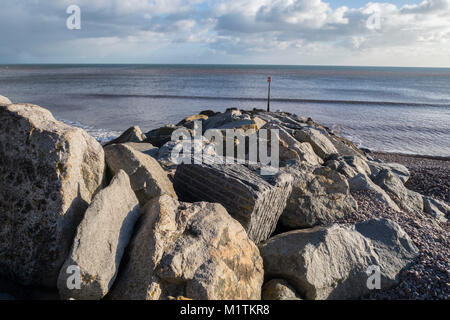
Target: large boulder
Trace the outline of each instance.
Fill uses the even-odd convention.
[[[115,279],[124,251],[127,246],[132,235],[134,226],[139,216],[139,206],[138,201],[130,185],[129,177],[124,171],[120,170],[108,187],[100,191],[93,199],[85,214],[84,218],[78,227],[71,251],[65,263],[61,269],[58,280],[58,289],[62,299],[101,299],[106,295]],[[72,275],[70,267],[78,267],[80,274],[80,289],[68,288],[68,281]]]
[[[412,212],[416,212],[421,213],[423,210],[423,201],[422,196],[418,193],[410,190],[405,187],[403,183],[397,175],[393,174],[391,170],[387,170],[385,169],[380,172],[375,179],[374,182],[386,191],[390,192],[396,196],[400,202],[402,206]]]
[[[424,212],[432,216],[441,222],[447,222],[448,217],[450,214],[450,206],[445,203],[445,202],[426,196],[422,196],[423,202],[423,206]]]
[[[292,193],[288,199],[286,207],[281,217],[281,221],[284,226],[290,229],[296,229],[332,223],[341,218],[346,214],[353,212],[358,208],[356,200],[349,194],[349,185],[346,178],[337,172],[327,167],[320,167],[311,172],[304,170],[292,170],[288,171],[295,177],[293,182]]]
[[[12,103],[7,97],[0,95],[0,107],[2,107],[6,106],[10,104],[12,104]]]
[[[109,145],[105,149],[106,161],[109,169],[116,175],[120,170],[124,170],[129,175],[132,188],[135,192],[139,201],[142,206],[151,199],[159,196],[163,194],[167,194],[175,198],[177,197],[172,184],[158,162],[153,158],[136,150],[128,145],[123,144]]]
[[[273,279],[266,283],[265,283],[262,289],[262,299],[265,300],[302,300],[300,296],[296,292],[294,288],[286,281],[282,279]]]
[[[263,270],[262,261],[258,249],[253,242],[249,240],[242,226],[228,214],[222,205],[210,203],[181,203],[166,195],[148,202],[140,226],[130,247],[128,262],[123,269],[110,296],[111,299],[154,300],[183,296],[190,299],[210,300],[225,299],[260,299],[263,280]]]
[[[241,120],[242,113],[239,110],[235,109],[228,109],[226,112],[215,115],[210,117],[206,120],[203,123],[203,131],[205,131],[211,129],[217,129],[222,126],[228,123],[230,123],[234,121]]]
[[[280,142],[279,147],[279,151],[280,161],[298,160],[303,161],[309,164],[314,165],[319,165],[323,163],[323,161],[314,151],[310,143],[306,142],[300,142],[292,136],[290,132],[281,126],[277,124],[272,123],[268,123],[262,128],[269,130],[278,130],[279,140]]]
[[[296,131],[294,137],[301,142],[307,142],[311,144],[313,149],[318,156],[324,159],[333,154],[337,154],[338,152],[328,137],[328,133],[324,130],[312,127],[308,127]]]
[[[174,187],[181,200],[190,202],[201,201],[216,202],[222,204],[233,217],[241,223],[252,241],[258,243],[268,238],[275,230],[278,220],[286,205],[287,199],[291,191],[292,176],[282,173],[264,178],[246,167],[238,164],[223,165],[215,164],[181,164],[177,169],[174,180]]]
[[[183,127],[181,127],[172,125],[168,125],[163,127],[155,129],[150,131],[145,134],[146,137],[145,142],[151,143],[153,145],[159,148],[163,146],[167,142],[171,141],[172,135],[173,132],[178,129]]]
[[[287,280],[303,298],[312,300],[333,299],[354,299],[369,293],[368,282],[370,267],[379,267],[380,272],[381,288],[386,289],[396,284],[399,272],[413,260],[418,254],[418,250],[409,237],[396,223],[384,219],[380,220],[376,219],[360,223],[353,226],[334,225],[327,227],[317,227],[310,229],[293,231],[275,236],[259,246],[264,262],[265,277],[280,277]]]
[[[385,170],[389,170],[394,174],[401,180],[403,184],[407,182],[410,176],[410,173],[406,166],[396,163],[385,163],[380,160],[369,160],[367,162],[369,166],[370,170],[370,174],[371,178],[375,179],[381,171]]]
[[[376,198],[387,206],[396,211],[400,211],[399,207],[383,189],[372,181],[367,175],[361,173],[348,180],[351,191],[361,191],[365,190],[372,191]]]
[[[147,143],[140,143],[132,142],[131,142],[124,143],[124,144],[140,152],[155,158],[157,157],[159,152],[159,148],[152,145],[153,144]]]
[[[69,126],[56,120],[49,111],[38,106],[26,104],[12,104],[0,108],[0,274],[26,285],[38,285],[55,286],[59,271],[70,249],[75,231],[94,194],[102,185],[104,173],[104,153],[101,145],[81,129]]]
[[[124,133],[117,138],[105,144],[105,146],[113,144],[117,144],[131,142],[137,143],[142,142],[146,140],[146,136],[142,133],[141,129],[137,126],[133,126],[125,131]]]

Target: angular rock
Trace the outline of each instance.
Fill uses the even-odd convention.
[[[216,202],[222,204],[233,217],[241,223],[252,241],[258,243],[268,238],[275,229],[279,218],[286,205],[286,201],[291,191],[292,176],[282,173],[265,179],[242,165],[236,164],[225,165],[211,164],[183,164],[177,167],[174,182],[174,187],[181,200],[190,202],[201,201]]]
[[[386,163],[382,162],[379,160],[370,160],[367,162],[370,168],[370,174],[371,178],[375,179],[381,171],[385,170],[389,170],[394,174],[401,180],[403,184],[407,182],[410,176],[410,173],[406,166],[396,163]]]
[[[423,201],[422,196],[418,193],[407,189],[402,182],[398,176],[394,174],[389,170],[382,170],[377,176],[374,181],[378,185],[386,191],[390,192],[395,195],[404,207],[413,212],[417,212],[421,213],[423,210]]]
[[[306,162],[312,165],[319,165],[323,163],[322,159],[315,153],[310,143],[301,143],[297,140],[286,130],[282,127],[278,125],[272,123],[268,123],[262,128],[269,130],[278,130],[280,145],[279,149],[280,155],[280,161],[294,160],[298,159],[302,161]]]
[[[327,227],[317,227],[310,229],[293,231],[273,237],[259,246],[264,262],[265,277],[281,277],[289,282],[302,297],[311,300],[334,299],[354,299],[369,293],[367,284],[370,273],[366,273],[371,265],[380,267],[381,288],[386,289],[396,284],[398,273],[415,258],[419,252],[407,234],[394,222],[384,219],[374,219],[351,226],[334,225]]]
[[[0,95],[0,107],[2,107],[6,106],[10,104],[12,104],[12,103],[7,97]]]
[[[394,210],[399,211],[401,210],[398,206],[381,187],[376,184],[366,175],[360,173],[351,179],[348,180],[350,187],[352,191],[368,190],[373,191],[376,195],[378,200],[382,202]]]
[[[143,142],[146,138],[145,134],[143,134],[141,130],[138,126],[135,126],[128,129],[121,135],[117,138],[105,144],[105,146],[122,143],[132,142],[136,143]]]
[[[38,106],[26,104],[12,104],[0,108],[0,273],[6,277],[26,285],[36,285],[55,286],[60,267],[66,258],[70,248],[76,228],[83,216],[94,194],[102,185],[104,173],[104,154],[102,146],[82,129],[71,127],[54,119],[49,111]]]
[[[328,136],[325,130],[320,130],[312,127],[308,127],[301,130],[296,130],[294,137],[301,142],[306,142],[310,143],[313,149],[318,156],[324,159],[333,154],[337,154],[338,152],[337,150],[327,136]]]
[[[142,153],[127,145],[121,144],[107,146],[105,149],[106,162],[111,171],[116,174],[122,169],[129,175],[132,188],[135,192],[141,206],[144,206],[146,202],[153,198],[158,197],[163,194],[168,194],[176,199],[177,197],[172,184],[164,171],[156,160],[150,156]]]
[[[242,114],[239,110],[233,109],[229,109],[224,113],[220,113],[216,115],[209,117],[203,124],[203,131],[205,131],[211,129],[216,129],[228,123],[238,120],[240,120],[240,118],[239,118]]]
[[[88,300],[95,300],[103,298],[108,292],[115,280],[122,257],[132,235],[134,226],[139,216],[139,203],[130,185],[129,176],[121,169],[108,187],[100,191],[93,199],[85,214],[84,218],[78,227],[71,251],[65,263],[61,269],[58,280],[58,288],[61,298],[65,299]],[[71,266],[78,267],[81,274],[80,289],[69,289],[67,283],[73,273],[68,271]]]
[[[300,296],[296,293],[294,287],[290,286],[288,282],[282,279],[273,279],[266,283],[265,283],[262,289],[262,300],[302,300]]]
[[[196,121],[204,121],[208,119],[208,117],[207,115],[199,114],[197,115],[192,115],[184,119],[177,124],[177,126],[184,126],[188,125],[188,127],[190,123]]]
[[[356,200],[350,194],[347,179],[336,171],[326,167],[321,167],[311,172],[294,170],[289,171],[294,177],[292,192],[288,199],[286,207],[281,217],[281,223],[286,227],[290,229],[294,229],[310,227],[317,225],[329,224],[334,222],[348,213],[354,212],[358,207]]]
[[[151,143],[153,145],[159,148],[163,146],[167,142],[171,141],[172,135],[173,132],[178,129],[183,127],[181,127],[172,125],[169,125],[156,129],[150,131],[145,134],[147,138],[146,137],[145,142]]]
[[[424,212],[429,214],[435,218],[442,222],[447,222],[448,217],[450,214],[450,206],[445,203],[445,202],[438,200],[432,198],[427,196],[422,196],[423,202],[423,208]]]
[[[141,143],[130,142],[126,143],[123,143],[128,146],[129,146],[138,151],[150,156],[154,158],[156,158],[159,152],[159,148],[152,145],[153,144],[147,143]]]
[[[221,205],[210,203],[181,203],[165,195],[149,202],[144,211],[143,219],[130,247],[128,262],[123,269],[110,295],[111,299],[155,300],[181,296],[191,299],[209,300],[226,299],[260,299],[263,280],[263,270],[262,261],[257,247],[250,241],[241,225],[229,215]]]

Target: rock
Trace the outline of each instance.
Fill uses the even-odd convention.
[[[163,146],[167,142],[171,141],[172,135],[173,132],[178,129],[183,127],[180,127],[172,125],[168,125],[163,127],[156,129],[150,131],[145,134],[147,138],[146,137],[145,142],[151,143],[153,145],[159,148]]]
[[[212,110],[206,110],[202,111],[198,114],[203,115],[204,115],[208,117],[211,117],[216,115],[220,113],[221,112],[217,112]]]
[[[220,113],[216,115],[209,117],[203,124],[203,132],[210,129],[217,129],[222,126],[226,124],[237,120],[241,120],[241,118],[238,118],[243,114],[238,110],[232,109],[228,109],[225,113]]]
[[[358,173],[361,173],[370,176],[371,172],[371,170],[368,164],[365,159],[364,159],[360,156],[345,156],[344,155],[343,160]]]
[[[165,195],[148,202],[142,221],[129,250],[129,260],[122,271],[111,294],[111,299],[155,300],[181,296],[191,299],[207,300],[228,299],[260,299],[263,280],[263,270],[262,261],[257,247],[250,241],[241,225],[229,215],[221,205],[210,203],[181,203]]]
[[[2,107],[6,106],[10,104],[12,104],[12,103],[7,97],[0,95],[0,107]]]
[[[393,174],[391,170],[382,170],[377,176],[374,181],[378,185],[385,190],[395,195],[404,207],[413,212],[417,212],[421,213],[423,210],[423,201],[422,196],[418,193],[407,189],[397,175]]]
[[[11,104],[0,109],[0,273],[6,277],[25,285],[34,285],[55,286],[60,268],[70,249],[75,231],[94,194],[102,185],[104,174],[104,153],[101,145],[82,129],[71,127],[54,119],[49,111],[38,106],[26,104]]]
[[[204,201],[221,203],[233,217],[241,223],[252,241],[258,243],[268,238],[275,229],[279,218],[286,205],[286,201],[291,191],[292,176],[281,173],[273,177],[267,177],[267,180],[242,165],[236,164],[225,165],[211,164],[183,164],[177,167],[174,182],[174,187],[181,200],[191,202]]]
[[[296,293],[292,286],[289,285],[288,282],[282,279],[273,279],[266,283],[265,283],[262,289],[262,300],[302,300],[300,296]]]
[[[396,163],[384,163],[379,160],[372,160],[367,162],[370,168],[370,175],[372,179],[375,179],[381,171],[385,170],[389,170],[394,174],[401,180],[403,184],[407,182],[410,176],[410,173],[406,166]]]
[[[109,145],[105,149],[106,162],[111,171],[116,174],[122,169],[129,175],[132,188],[135,192],[141,206],[144,206],[146,202],[153,198],[158,197],[163,194],[167,194],[176,199],[177,197],[172,184],[164,171],[156,160],[150,156],[142,153],[129,146],[123,144]]]
[[[103,298],[108,292],[115,279],[124,251],[127,246],[132,235],[134,226],[139,215],[139,203],[130,185],[129,176],[121,169],[108,187],[100,191],[93,199],[85,214],[84,218],[78,227],[71,251],[65,263],[61,269],[58,280],[58,287],[61,298],[66,299],[73,298],[77,300],[95,300]],[[68,271],[70,266],[75,266],[79,268],[81,276],[80,289],[69,289],[67,283],[73,273]]]
[[[450,206],[445,203],[445,202],[438,200],[432,198],[427,196],[422,196],[423,202],[423,208],[424,212],[429,214],[438,220],[442,222],[446,223],[449,215],[450,215]]]
[[[346,178],[337,172],[327,167],[320,167],[313,172],[289,171],[295,177],[293,182],[292,193],[288,199],[286,207],[281,217],[282,226],[292,229],[311,227],[317,225],[330,224],[343,217],[348,213],[356,211],[358,207],[356,200],[349,194],[349,185]]]
[[[315,153],[312,147],[309,143],[301,143],[297,140],[286,130],[280,126],[272,123],[268,123],[262,128],[269,130],[278,130],[280,143],[280,161],[294,160],[297,159],[308,163],[312,165],[319,165],[323,163],[322,159]],[[269,140],[271,135],[268,135]]]
[[[189,123],[196,121],[204,121],[208,119],[208,116],[203,114],[199,114],[197,115],[192,115],[184,119],[177,124],[177,126],[184,126],[189,125]]]
[[[128,129],[121,135],[117,138],[105,144],[105,146],[122,143],[132,142],[136,143],[143,142],[147,137],[143,134],[141,130],[138,126],[135,126]]]
[[[350,187],[352,191],[368,190],[374,192],[378,200],[385,204],[392,209],[396,211],[400,211],[400,209],[397,205],[389,196],[385,191],[371,180],[367,175],[361,174],[357,174],[356,176],[348,180]]]
[[[366,272],[371,265],[380,267],[381,288],[386,289],[396,284],[398,274],[406,266],[420,253],[407,234],[394,222],[384,219],[374,219],[351,226],[334,225],[327,227],[317,227],[310,229],[293,231],[275,236],[259,246],[264,262],[265,277],[281,277],[289,282],[302,297],[311,300],[334,299],[354,299],[369,293],[367,285],[369,275]]]
[[[137,151],[141,152],[154,158],[156,158],[159,152],[159,148],[152,145],[153,144],[147,143],[141,143],[129,142],[127,143],[123,143],[126,145],[130,147],[131,147]]]
[[[336,171],[337,171],[349,179],[354,178],[358,173],[355,168],[346,163],[344,160],[328,160],[324,165]]]
[[[306,142],[310,143],[313,149],[318,156],[324,159],[333,154],[339,153],[330,140],[328,139],[326,131],[317,129],[312,127],[308,127],[301,130],[296,130],[294,137],[301,142]]]

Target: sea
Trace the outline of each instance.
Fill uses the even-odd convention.
[[[271,75],[271,110],[289,112],[313,119],[355,142],[358,146],[377,151],[450,157],[450,68],[428,68],[366,67],[242,65],[92,65],[0,65],[0,93],[15,102],[32,103],[49,109],[58,120],[83,128],[101,142],[106,142],[133,125],[139,125],[144,132],[171,123],[175,124],[187,116],[207,109],[221,111],[232,107],[244,109],[267,108],[268,86],[267,78]]]

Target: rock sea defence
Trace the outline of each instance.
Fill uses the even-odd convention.
[[[310,119],[283,112],[229,109],[222,113],[208,110],[146,133],[133,126],[118,138],[103,146],[81,129],[72,127],[55,120],[49,111],[35,105],[14,103],[0,95],[0,276],[21,286],[57,288],[60,299],[125,299],[148,300],[171,299],[245,299],[292,300],[315,299],[358,299],[370,293],[368,282],[371,270],[379,270],[382,290],[398,285],[399,277],[421,253],[414,241],[393,219],[370,219],[356,223],[342,223],[342,217],[350,217],[359,209],[354,194],[366,190],[389,209],[399,213],[406,212],[439,225],[446,224],[449,212],[448,203],[412,191],[404,187],[410,172],[402,165],[377,161],[345,139]],[[274,141],[269,152],[279,151],[278,171],[265,175],[258,163],[243,161],[234,164],[201,162],[178,163],[171,158],[172,150],[180,146],[180,141],[172,141],[172,133],[179,129],[194,133],[201,125],[203,134],[211,129],[227,132],[243,132],[246,140],[256,139],[258,144]],[[215,156],[217,142],[204,137],[191,145],[209,155]],[[261,136],[262,129],[275,129],[273,136]],[[245,147],[245,160],[249,159],[253,150]],[[240,149],[238,140],[231,148]],[[5,296],[15,296],[10,292],[4,292]]]

